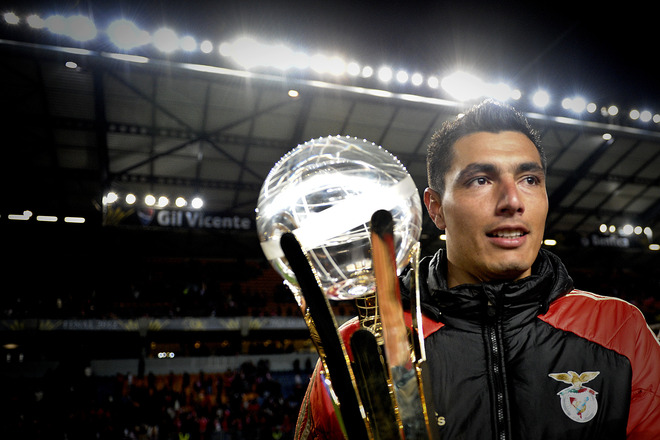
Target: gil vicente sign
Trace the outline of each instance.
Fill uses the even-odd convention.
[[[109,206],[104,211],[104,226],[132,226],[155,227],[190,229],[204,229],[227,230],[254,230],[254,220],[247,216],[229,213],[213,212],[197,210],[173,209],[139,208],[116,206]]]

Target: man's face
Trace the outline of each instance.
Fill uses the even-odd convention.
[[[445,194],[441,195],[430,189],[425,190],[424,199],[429,213],[435,224],[446,232],[449,286],[500,279],[519,279],[531,274],[531,266],[536,258],[542,242],[548,205],[544,174],[540,156],[534,144],[521,132],[505,131],[499,133],[479,132],[461,138],[455,143],[453,163],[445,178]]]

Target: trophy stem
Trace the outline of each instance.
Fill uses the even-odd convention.
[[[286,233],[281,236],[280,245],[294,273],[308,309],[304,314],[313,340],[316,346],[324,371],[326,383],[332,391],[331,396],[337,409],[336,414],[345,436],[349,440],[373,439],[373,435],[361,400],[353,371],[351,367],[349,358],[328,300],[321,289],[313,271],[295,236],[291,233]]]

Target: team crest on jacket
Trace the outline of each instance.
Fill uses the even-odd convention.
[[[601,373],[599,372],[586,372],[579,374],[573,371],[565,373],[552,373],[548,376],[560,382],[567,383],[571,385],[557,393],[561,400],[561,407],[564,412],[570,419],[580,423],[585,423],[593,419],[596,414],[598,409],[598,405],[596,397],[598,393],[592,389],[582,385],[592,380]]]

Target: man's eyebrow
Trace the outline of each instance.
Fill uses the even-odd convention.
[[[497,171],[497,166],[493,164],[489,163],[484,163],[474,162],[469,164],[459,172],[456,178],[457,181],[461,181],[472,176],[473,175],[483,173],[491,174]]]
[[[544,169],[543,169],[542,165],[536,162],[526,162],[518,165],[517,169],[517,173],[532,172],[537,172],[544,173]]]
[[[466,179],[476,174],[484,173],[487,174],[497,173],[500,169],[494,164],[488,163],[474,162],[469,164],[458,173],[456,180],[459,181]],[[538,173],[544,173],[543,167],[538,162],[526,162],[519,164],[516,168],[516,174],[529,172]]]

